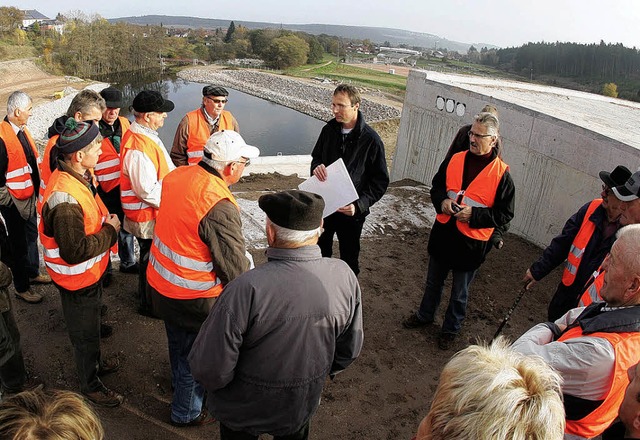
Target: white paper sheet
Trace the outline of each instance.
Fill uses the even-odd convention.
[[[315,193],[321,195],[325,202],[325,208],[323,214],[323,218],[335,212],[339,208],[345,206],[358,199],[358,194],[348,173],[342,158],[336,161],[327,167],[327,179],[323,182],[313,175],[304,182],[299,185],[299,189],[305,191]]]

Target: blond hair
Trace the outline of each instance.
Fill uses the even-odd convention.
[[[12,396],[0,403],[0,438],[16,440],[102,440],[104,436],[104,431],[96,414],[78,394],[69,391],[55,390],[37,390],[35,391],[26,391]]]
[[[445,366],[429,412],[418,428],[417,440],[561,440],[564,434],[565,417],[561,394],[561,377],[540,358],[522,355],[509,348],[504,338],[499,338],[490,345],[473,345],[457,353]]]

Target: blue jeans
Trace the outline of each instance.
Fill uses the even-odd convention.
[[[165,321],[165,327],[167,335],[170,361],[172,374],[173,396],[171,407],[171,420],[178,423],[187,423],[197,418],[202,409],[205,391],[203,387],[193,378],[187,358],[197,335],[196,333],[186,331]]]
[[[445,280],[451,270],[453,279],[452,283],[451,296],[442,327],[442,333],[456,334],[460,331],[462,323],[466,315],[466,310],[468,294],[468,288],[474,277],[476,271],[463,271],[453,270],[449,267],[441,264],[434,258],[430,257],[428,268],[425,291],[418,311],[416,314],[420,320],[432,322],[441,300]]]
[[[118,243],[118,254],[120,259],[120,263],[121,267],[128,268],[134,265],[136,261],[134,250],[134,236],[123,229],[119,230]]]

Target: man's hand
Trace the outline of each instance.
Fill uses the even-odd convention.
[[[470,206],[466,206],[463,208],[453,216],[459,221],[464,223],[468,223],[469,222],[471,217],[472,209]]]
[[[526,290],[530,290],[536,283],[537,282],[533,277],[530,271],[530,269],[527,269],[527,270],[524,277],[522,281]]]
[[[347,205],[340,208],[336,211],[338,212],[348,216],[354,216],[356,211],[355,207],[354,203]]]
[[[317,177],[319,181],[325,181],[327,178],[327,170],[324,164],[319,164],[313,171],[313,175]]]
[[[109,214],[106,220],[105,219],[105,223],[109,224],[115,228],[116,232],[120,232],[121,224],[116,214]]]
[[[456,211],[455,212],[452,208],[453,203],[454,204],[453,200],[448,198],[444,200],[443,201],[441,205],[441,210],[443,214],[452,215],[454,215]]]

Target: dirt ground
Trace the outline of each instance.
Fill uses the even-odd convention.
[[[402,328],[401,322],[418,304],[421,298],[428,258],[426,248],[429,228],[410,228],[405,232],[401,228],[383,228],[384,233],[362,241],[360,284],[362,288],[365,326],[365,344],[360,357],[351,367],[326,384],[321,405],[311,424],[311,439],[410,439],[427,411],[443,365],[455,352],[480,339],[489,340],[518,293],[520,280],[526,269],[540,254],[539,248],[513,235],[508,235],[503,249],[491,252],[471,287],[467,319],[453,349],[444,352],[437,348],[436,339],[447,299],[445,298],[435,324],[423,330],[411,331]],[[112,285],[105,290],[104,302],[110,307],[104,321],[114,327],[114,335],[101,343],[104,355],[116,354],[122,362],[121,371],[104,378],[105,384],[124,394],[127,401],[118,409],[97,409],[109,439],[218,439],[218,424],[180,430],[168,425],[171,388],[166,336],[162,322],[136,314],[137,275],[120,274],[116,268]],[[58,294],[54,286],[37,286],[33,289],[45,294],[44,302],[35,306],[14,300],[14,312],[21,331],[24,352],[29,370],[44,380],[48,387],[77,390],[78,386],[70,343],[67,335]],[[547,303],[561,275],[557,270],[539,284],[523,299],[503,333],[513,339],[545,317]],[[246,178],[232,188],[247,198],[257,197],[259,191],[295,188],[301,179],[271,174]],[[8,84],[4,73],[0,77],[0,108],[8,92],[20,87],[32,95],[36,103],[62,88],[64,79],[42,78]],[[264,249],[250,249],[257,264],[264,262]],[[393,123],[397,133],[397,122],[391,122],[385,135],[395,143]],[[398,185],[392,185],[388,192],[397,195],[403,194]],[[420,203],[431,203],[425,192]],[[414,186],[416,182],[402,182]]]

